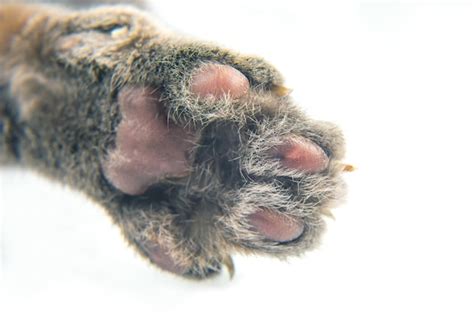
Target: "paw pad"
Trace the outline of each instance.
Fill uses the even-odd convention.
[[[303,234],[304,229],[304,225],[302,221],[267,209],[261,209],[248,216],[248,221],[252,227],[270,241],[285,242],[293,241]]]
[[[150,88],[134,87],[124,87],[119,95],[118,100],[122,115],[122,119],[118,126],[115,144],[115,148],[111,151],[107,159],[103,164],[105,175],[114,186],[123,192],[132,195],[138,195],[144,193],[148,187],[166,177],[181,177],[190,173],[190,152],[195,145],[198,137],[197,133],[189,128],[183,128],[170,121],[168,116],[160,100],[158,92]]]
[[[283,144],[279,145],[272,150],[271,154],[274,158],[278,159],[285,168],[300,170],[309,173],[317,173],[325,170],[328,166],[329,162],[329,158],[321,147],[301,137],[293,137]]]
[[[207,63],[199,68],[192,78],[191,83],[191,92],[200,97],[207,97],[220,98],[228,95],[232,98],[237,98],[246,94],[249,89],[249,81],[242,73],[233,67],[226,65]]]

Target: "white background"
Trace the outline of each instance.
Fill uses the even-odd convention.
[[[155,4],[159,17],[176,30],[247,53],[264,56],[284,73],[296,99],[314,118],[338,122],[347,136],[347,161],[357,165],[359,171],[346,175],[349,186],[348,202],[335,211],[336,220],[330,223],[321,249],[285,262],[263,257],[235,257],[237,272],[232,282],[225,276],[201,283],[179,279],[151,268],[128,248],[104,212],[81,195],[22,170],[0,170],[0,288],[0,313],[5,314],[126,314],[179,314],[183,313],[230,314],[254,313],[269,314],[474,314],[474,256],[473,155],[474,57],[474,11],[472,1],[258,1],[168,1],[162,0]]]

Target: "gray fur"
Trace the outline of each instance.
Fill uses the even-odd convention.
[[[176,261],[191,268],[187,275],[196,278],[207,277],[219,271],[222,264],[232,252],[264,253],[283,258],[301,253],[316,246],[325,227],[322,217],[324,210],[337,204],[343,195],[344,186],[340,178],[340,162],[344,154],[344,142],[340,130],[330,123],[310,121],[293,103],[290,97],[281,97],[272,92],[272,87],[283,84],[281,75],[262,59],[245,56],[212,45],[181,38],[155,25],[153,19],[143,12],[128,6],[108,6],[77,11],[55,6],[39,6],[29,20],[8,43],[9,48],[0,55],[0,120],[4,126],[0,137],[0,162],[4,164],[15,162],[76,188],[104,206],[115,223],[121,227],[125,237],[143,256],[148,257],[140,245],[157,239],[171,249],[170,254]],[[194,169],[188,178],[163,180],[141,196],[134,197],[123,194],[107,182],[102,171],[102,163],[113,146],[116,128],[121,118],[116,97],[120,88],[127,85],[152,86],[158,88],[167,104],[170,118],[180,125],[191,124],[201,132],[200,144],[194,149]],[[252,91],[242,99],[213,101],[196,99],[188,90],[193,71],[204,61],[230,65],[242,72],[250,81]],[[303,136],[319,144],[331,159],[330,167],[321,174],[310,175],[297,171],[284,169],[265,152],[281,142],[288,135]],[[305,220],[305,233],[296,240],[283,244],[266,240],[251,229],[244,218],[260,207],[268,207]]]

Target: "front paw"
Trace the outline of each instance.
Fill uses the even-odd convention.
[[[191,95],[191,105],[204,104],[201,111],[206,112],[214,104],[216,112],[212,119],[183,121],[183,117],[174,117],[172,103],[168,103],[161,93],[166,93],[166,88],[124,86],[118,95],[122,118],[118,126],[115,144],[102,164],[107,178],[112,185],[135,200],[123,220],[126,234],[143,254],[161,268],[178,274],[201,278],[213,275],[225,265],[230,265],[230,256],[234,251],[272,254],[281,257],[298,254],[317,245],[324,228],[323,215],[342,198],[344,187],[339,175],[342,170],[343,141],[339,130],[329,123],[311,122],[294,107],[288,97],[250,85],[250,80],[234,67],[213,62],[202,64],[194,69],[188,69],[191,79],[180,84],[187,87],[186,95]],[[232,107],[231,111],[222,112],[219,105]]]
[[[11,69],[10,93],[19,103],[19,122],[23,127],[19,148],[23,162],[80,189],[102,204],[121,228],[126,239],[145,257],[158,267],[176,274],[202,279],[219,272],[223,265],[231,267],[232,252],[265,253],[280,257],[296,255],[317,245],[324,227],[323,215],[341,199],[344,189],[340,174],[343,169],[344,142],[340,130],[330,123],[311,121],[295,106],[283,87],[281,75],[262,59],[244,56],[210,45],[181,39],[167,32],[161,32],[147,15],[139,11],[117,7],[104,7],[94,10],[56,14],[49,11],[36,19],[37,27],[26,31],[28,43],[21,38],[14,45],[33,50],[21,52],[18,66]]]

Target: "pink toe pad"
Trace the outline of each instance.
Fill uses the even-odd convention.
[[[247,93],[249,89],[249,81],[241,72],[231,66],[211,63],[202,65],[193,77],[191,83],[191,92],[201,97],[211,97],[220,98],[228,94],[232,98],[237,98]]]
[[[304,232],[304,225],[300,220],[286,216],[275,211],[264,209],[260,209],[248,216],[248,221],[255,229],[258,232],[270,240],[280,242],[288,242],[296,239]]]
[[[323,171],[328,167],[329,159],[323,149],[310,141],[300,137],[293,137],[283,144],[278,146],[272,150],[272,154],[275,158],[279,159],[281,164],[286,168],[300,170],[309,173],[317,173]]]

